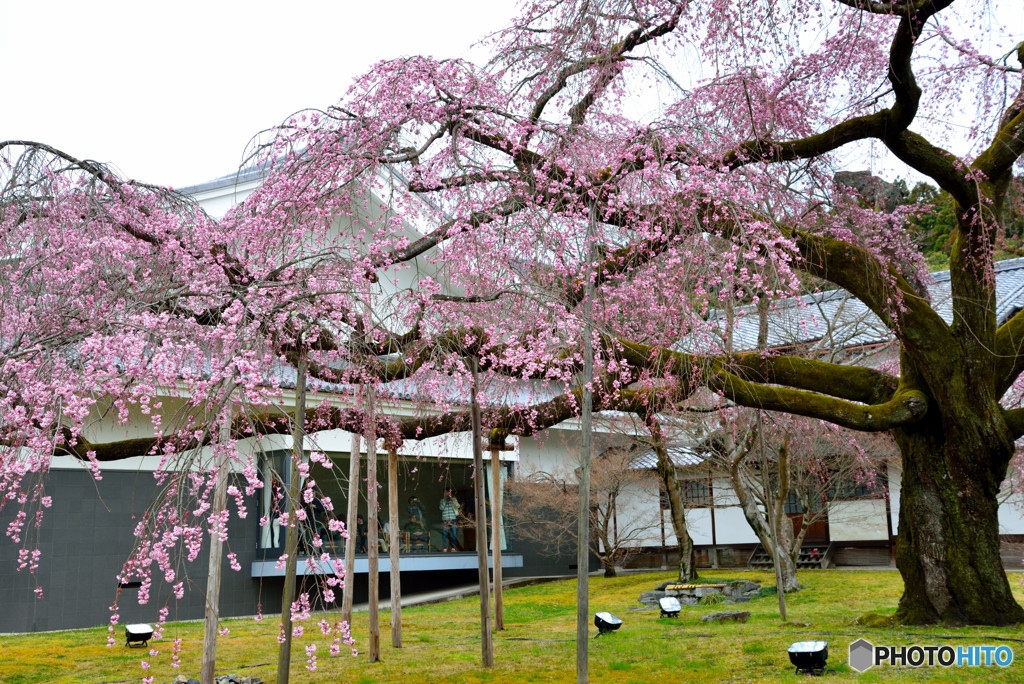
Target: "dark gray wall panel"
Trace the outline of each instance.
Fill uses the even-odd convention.
[[[96,482],[84,471],[52,471],[47,478],[46,489],[54,505],[46,511],[43,524],[31,546],[42,550],[40,565],[34,576],[16,569],[19,546],[5,536],[0,537],[0,632],[26,632],[106,625],[117,590],[116,578],[134,543],[133,528],[158,491],[150,472],[104,472],[102,481]],[[250,565],[255,556],[257,525],[255,500],[247,501],[249,516],[239,521],[233,507],[229,529],[229,543],[242,565],[242,572],[231,571],[225,559],[220,613],[224,616],[256,614],[260,585],[250,577]],[[183,563],[189,585],[182,601],[171,600],[169,620],[202,618],[208,556],[205,551],[192,563]],[[160,608],[165,604],[170,588],[155,582],[148,605],[137,604],[137,589],[123,589],[119,603],[120,624],[157,621]],[[265,587],[264,608],[279,609],[280,587]],[[0,520],[4,530],[17,511],[6,508]],[[33,591],[37,583],[44,589],[44,600],[37,599]]]

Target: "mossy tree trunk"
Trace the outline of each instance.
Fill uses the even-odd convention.
[[[897,614],[901,622],[912,624],[934,623],[1003,625],[1024,621],[1024,611],[1014,600],[1000,554],[997,495],[1014,448],[1004,422],[994,413],[963,404],[952,412],[932,411],[923,422],[893,431],[902,452],[903,468],[895,561],[906,583]]]
[[[903,468],[896,561],[906,584],[897,615],[902,622],[916,624],[935,622],[1000,625],[1024,621],[1024,610],[1013,598],[1001,558],[998,524],[998,495],[1014,450],[1014,439],[1021,434],[1020,409],[1006,411],[999,402],[1022,369],[1019,351],[1022,325],[1019,313],[1000,326],[996,316],[995,277],[990,256],[998,233],[1009,175],[1007,171],[999,182],[980,183],[978,195],[962,194],[968,201],[955,204],[959,228],[951,252],[951,288],[953,296],[953,320],[946,335],[927,340],[907,335],[901,360],[901,382],[926,394],[929,408],[923,419],[891,430],[901,450]]]

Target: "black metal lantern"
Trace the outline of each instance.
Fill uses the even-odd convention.
[[[152,637],[154,630],[152,626],[148,624],[141,623],[137,624],[125,625],[126,646],[131,647],[135,644],[143,647],[147,646],[148,640]]]
[[[599,636],[609,633],[618,629],[624,621],[608,612],[599,612],[595,614],[594,623],[599,631]]]
[[[681,609],[681,603],[677,597],[667,596],[659,599],[660,613],[660,617],[664,617],[677,618]]]
[[[827,641],[802,641],[791,644],[787,650],[791,663],[795,666],[797,674],[803,672],[808,674],[823,675],[828,655]]]

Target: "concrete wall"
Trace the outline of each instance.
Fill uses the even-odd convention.
[[[103,479],[96,483],[84,469],[51,471],[45,487],[54,500],[30,546],[41,549],[40,566],[34,576],[16,569],[18,546],[4,535],[0,541],[0,632],[29,632],[106,625],[117,590],[116,578],[134,543],[133,529],[157,492],[151,472],[104,471]],[[250,577],[249,569],[256,552],[255,501],[248,503],[250,516],[243,521],[232,515],[230,526],[230,544],[244,570],[234,573],[225,562],[220,614],[227,616],[256,614],[260,585]],[[120,624],[139,622],[155,623],[170,589],[154,582],[149,604],[137,604],[137,589],[123,589],[119,604]],[[201,590],[192,586],[181,601],[171,601],[170,619],[201,618],[204,612]],[[203,552],[195,562],[183,564],[179,577],[186,573],[191,583],[205,589],[208,555]],[[7,508],[0,521],[5,527],[15,512]],[[44,598],[40,601],[33,592],[37,582],[43,588]]]

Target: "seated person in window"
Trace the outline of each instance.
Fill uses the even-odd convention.
[[[314,498],[310,504],[306,505],[306,509],[310,527],[313,534],[320,537],[321,545],[331,542],[331,538],[328,529],[328,525],[326,521],[327,515],[327,510],[319,498]]]
[[[409,496],[409,503],[407,507],[407,513],[411,519],[415,516],[424,527],[426,524],[426,518],[422,504],[416,495]]]
[[[405,524],[402,529],[407,536],[410,550],[415,551],[426,551],[428,548],[429,534],[423,525],[418,516],[413,515],[408,523]]]
[[[357,516],[356,533],[356,553],[366,553],[368,536],[367,524],[361,514]]]

